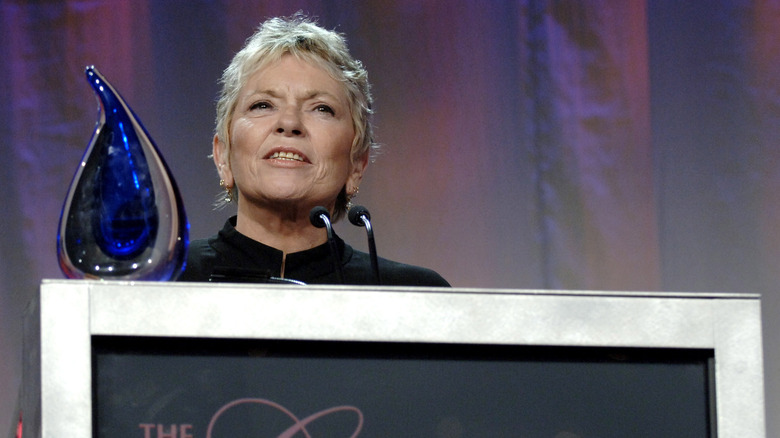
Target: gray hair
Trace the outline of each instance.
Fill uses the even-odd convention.
[[[328,71],[333,78],[343,83],[347,92],[355,134],[351,148],[351,159],[354,161],[377,149],[373,136],[372,127],[369,120],[372,113],[372,98],[366,70],[360,61],[353,58],[348,50],[345,37],[341,34],[334,31],[326,30],[299,12],[290,17],[278,17],[269,19],[260,25],[224,71],[221,79],[222,89],[217,102],[216,134],[226,146],[228,155],[230,150],[230,121],[235,110],[239,92],[250,76],[263,67],[281,59],[283,55],[290,54],[308,62],[312,62]],[[340,215],[346,204],[346,195],[342,193],[337,201],[336,214]]]

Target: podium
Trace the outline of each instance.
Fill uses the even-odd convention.
[[[732,438],[765,437],[760,301],[758,295],[390,287],[367,287],[45,280],[25,319],[24,437],[71,437],[208,438],[248,436],[329,437],[344,436],[465,437],[692,436]]]

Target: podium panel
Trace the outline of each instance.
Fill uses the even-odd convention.
[[[755,295],[642,293],[418,288],[45,281],[37,305],[30,309],[25,370],[38,370],[25,376],[25,436],[159,437],[202,438],[254,436],[319,437],[399,436],[410,437],[658,437],[765,437],[759,299]]]

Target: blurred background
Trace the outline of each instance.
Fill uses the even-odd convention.
[[[55,252],[56,228],[66,191],[97,121],[97,103],[84,77],[84,66],[94,64],[123,95],[156,141],[179,185],[195,239],[215,234],[231,211],[212,211],[212,201],[220,189],[210,155],[218,79],[234,53],[263,19],[301,10],[347,36],[353,55],[364,62],[374,87],[377,138],[384,152],[370,165],[356,201],[370,208],[380,256],[436,269],[456,287],[761,293],[763,306],[768,437],[780,434],[780,335],[780,131],[780,0],[719,0],[688,2],[669,0],[515,0],[373,0],[369,1],[109,0],[0,1],[0,219],[0,437],[14,428],[22,369],[22,324],[25,307],[43,278],[62,278]],[[356,248],[366,248],[363,231],[341,222],[337,231]]]

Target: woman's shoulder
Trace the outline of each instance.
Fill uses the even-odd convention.
[[[438,273],[431,269],[423,267],[399,262],[383,258],[378,258],[378,265],[381,285],[390,286],[419,286],[450,287],[450,284]],[[365,272],[370,269],[370,256],[365,252],[354,250],[349,265],[360,268],[361,271]]]
[[[215,249],[210,245],[209,241],[215,237],[209,238],[193,240],[189,242],[185,269],[176,281],[208,281],[211,269],[217,257]]]
[[[379,264],[381,281],[383,285],[400,285],[450,287],[450,285],[440,274],[433,270],[428,268],[383,259]]]

